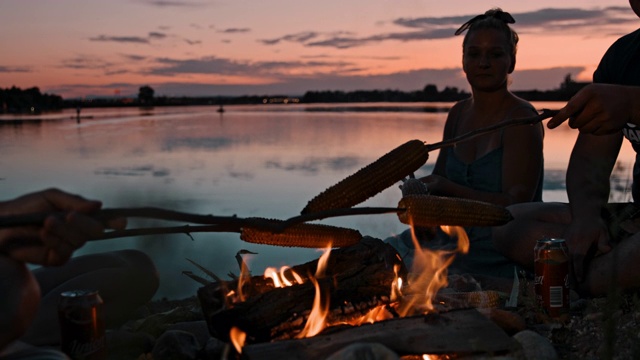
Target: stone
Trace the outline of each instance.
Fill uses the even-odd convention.
[[[400,358],[396,353],[380,343],[355,343],[345,347],[329,356],[326,360],[399,360]]]
[[[115,360],[137,359],[141,354],[145,354],[151,352],[154,346],[155,340],[151,335],[144,333],[135,333],[123,330],[108,330],[106,334],[107,358]]]
[[[155,360],[193,360],[197,359],[200,346],[195,336],[188,332],[180,330],[170,330],[172,331],[167,331],[158,338],[152,352],[152,358]]]
[[[519,342],[522,346],[525,359],[530,360],[556,360],[559,358],[557,353],[550,341],[546,338],[531,330],[523,330],[514,335],[513,338]]]
[[[211,337],[205,320],[200,320],[199,321],[195,321],[181,322],[171,325],[167,328],[167,331],[174,330],[179,330],[186,331],[193,334],[197,339],[199,344],[207,344],[207,343]]]

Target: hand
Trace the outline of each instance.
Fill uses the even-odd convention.
[[[80,196],[68,193],[55,189],[50,189],[25,195],[15,199],[0,203],[0,215],[17,215],[33,213],[59,212],[55,215],[49,215],[45,220],[42,226],[26,226],[0,230],[0,246],[5,254],[16,260],[43,265],[62,265],[70,258],[74,251],[82,246],[88,239],[100,236],[106,227],[118,229],[127,226],[123,218],[107,224],[103,224],[88,215],[100,209],[102,205],[100,201],[88,200]]]
[[[604,84],[590,84],[579,91],[547,124],[548,128],[552,129],[569,119],[568,125],[572,128],[581,130],[580,132],[598,135],[612,134],[622,129],[628,123],[635,123],[639,122],[637,111],[634,107],[640,94],[640,87],[625,86]]]
[[[590,251],[595,246],[600,252],[605,253],[611,251],[611,246],[609,241],[609,237],[606,225],[602,219],[599,218],[594,221],[573,221],[565,233],[565,238],[569,251],[570,261],[573,273],[579,283],[584,279],[586,261]]]
[[[446,178],[438,175],[431,174],[431,175],[426,176],[419,179],[425,184],[429,193],[435,195],[447,195],[444,193],[444,189],[447,183],[451,181]]]

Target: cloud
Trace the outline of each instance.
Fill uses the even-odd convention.
[[[228,28],[226,29],[217,31],[220,33],[233,34],[242,33],[246,33],[251,32],[251,29],[249,28]]]
[[[164,8],[171,7],[204,7],[208,5],[206,3],[189,1],[178,1],[156,0],[138,0],[140,3],[152,6]]]
[[[24,66],[6,66],[0,65],[0,73],[26,73],[31,72],[34,70],[30,67]]]
[[[316,32],[309,31],[303,32],[286,35],[278,38],[272,39],[262,39],[257,41],[267,45],[274,45],[284,41],[288,42],[301,43],[303,44],[309,40],[313,39],[319,36],[320,34]]]
[[[150,39],[136,36],[114,36],[100,35],[95,37],[89,38],[90,41],[105,42],[111,42],[134,43],[141,43],[145,44],[149,43],[149,40]]]
[[[293,70],[303,70],[308,73],[315,68],[324,68],[329,67],[333,69],[339,68],[346,69],[354,64],[352,62],[340,61],[271,61],[255,62],[235,60],[211,56],[197,59],[190,59],[184,60],[165,58],[159,58],[155,60],[156,65],[152,68],[146,71],[148,74],[170,76],[178,74],[205,74],[238,75],[246,76],[257,75],[265,75],[278,76],[289,73]]]
[[[150,39],[163,39],[167,37],[168,36],[164,33],[154,32],[149,32],[148,37]]]
[[[126,43],[149,44],[153,40],[161,40],[166,38],[169,36],[165,33],[161,32],[148,32],[147,37],[133,36],[121,36],[101,35],[89,38],[90,41],[101,42],[113,42]]]
[[[258,40],[261,44],[274,46],[284,41],[298,43],[307,47],[328,47],[340,49],[346,49],[389,41],[423,41],[453,37],[457,28],[477,14],[468,15],[436,17],[398,18],[391,23],[407,31],[397,31],[361,36],[348,32],[332,33],[322,33],[311,31],[290,34],[275,38]],[[607,28],[623,26],[628,23],[638,21],[636,17],[625,7],[609,7],[601,9],[564,8],[548,8],[532,11],[512,14],[516,20],[514,28],[521,33],[543,31],[547,34],[555,32],[561,34],[585,28],[589,28],[591,34],[595,28]]]
[[[119,54],[127,60],[130,61],[141,61],[147,59],[147,56],[132,54]]]
[[[107,69],[114,65],[114,64],[108,61],[104,60],[104,58],[95,56],[88,56],[83,55],[72,58],[64,59],[59,67],[63,68],[80,70],[87,69],[91,70],[100,69]]]
[[[150,175],[154,177],[165,177],[170,175],[170,170],[165,168],[155,168],[154,165],[140,165],[142,166],[124,167],[111,167],[98,169],[93,172],[98,175],[117,176],[137,176],[135,177]]]

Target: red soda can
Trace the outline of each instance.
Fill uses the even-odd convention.
[[[569,312],[569,259],[568,248],[564,239],[552,238],[546,238],[538,240],[534,249],[535,283],[535,292],[538,305],[552,318],[557,318]]]
[[[103,301],[97,291],[75,290],[64,292],[60,295],[58,306],[58,312],[61,335],[61,350],[74,360],[106,360],[105,326],[103,310]]]

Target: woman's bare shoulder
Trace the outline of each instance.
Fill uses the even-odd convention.
[[[528,101],[515,96],[514,96],[509,103],[509,107],[507,111],[507,119],[505,120],[511,119],[530,116],[537,114],[537,111],[533,105]]]

